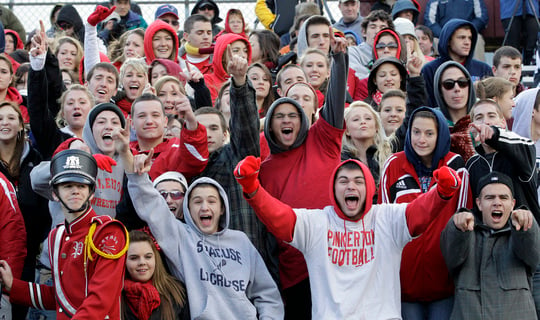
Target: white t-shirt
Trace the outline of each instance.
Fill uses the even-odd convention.
[[[412,239],[407,226],[405,214],[406,204],[384,204],[375,206],[358,222],[345,221],[336,214],[332,206],[328,206],[321,210],[294,209],[297,216],[292,245],[304,253],[309,271],[312,297],[312,313],[314,319],[401,319],[400,294],[400,282],[399,275],[402,249]]]

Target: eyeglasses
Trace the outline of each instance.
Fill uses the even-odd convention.
[[[469,86],[469,80],[463,77],[456,80],[449,79],[442,82],[442,87],[447,90],[452,90],[455,86],[456,82],[460,88],[465,88]]]
[[[160,195],[165,199],[166,199],[170,196],[173,200],[179,200],[184,198],[185,193],[180,191],[173,191],[169,192],[165,191],[159,191]]]
[[[396,49],[398,48],[398,44],[394,42],[388,43],[384,43],[380,42],[376,44],[375,48],[378,49],[383,49],[387,48]]]
[[[179,25],[179,21],[177,20],[173,20],[163,19],[164,18],[160,19],[168,24],[175,26],[178,26]]]
[[[200,9],[198,10],[202,11],[206,11],[206,10],[210,11],[214,9],[213,6],[209,5],[204,5],[198,8]]]
[[[179,134],[181,132],[181,128],[177,126],[175,126],[166,128],[165,129],[166,132],[170,132],[174,134]]]
[[[285,114],[281,113],[276,113],[274,117],[279,120],[281,120],[287,117],[292,120],[296,119],[300,116],[299,113],[294,113],[294,112],[292,113]]]

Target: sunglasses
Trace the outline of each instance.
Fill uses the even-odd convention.
[[[169,192],[165,191],[159,191],[160,195],[165,199],[166,199],[170,196],[173,200],[179,200],[183,198],[184,198],[185,193],[180,191],[173,191]]]
[[[160,19],[165,22],[166,22],[166,23],[174,26],[178,26],[179,25],[179,21],[177,20],[172,20],[164,19]]]
[[[377,49],[382,49],[389,48],[396,49],[398,48],[398,44],[394,42],[388,43],[389,44],[378,42],[375,47]]]
[[[442,82],[442,87],[447,90],[451,90],[454,88],[456,83],[457,83],[460,88],[465,88],[469,86],[469,82],[468,79],[462,77],[456,80],[449,79]]]
[[[61,22],[60,24],[59,22],[59,27],[63,30],[69,29],[69,28],[73,27],[73,25],[69,23],[65,22]]]

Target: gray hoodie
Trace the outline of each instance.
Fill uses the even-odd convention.
[[[116,215],[116,206],[121,199],[123,191],[123,185],[124,169],[117,153],[112,157],[117,163],[117,165],[113,166],[111,173],[100,169],[98,172],[96,179],[96,188],[94,196],[91,202],[94,211],[99,215],[108,215],[114,218]],[[92,154],[102,154],[102,151],[98,147],[94,138],[90,124],[90,120],[96,107],[93,108],[88,115],[83,131],[83,139],[90,149]]]
[[[516,104],[512,111],[514,120],[513,122],[512,131],[518,134],[523,137],[530,138],[531,140],[531,127],[532,117],[535,101],[540,89],[535,88],[533,89],[525,90],[515,97],[515,102]],[[540,140],[538,141],[533,141],[536,143],[537,159],[540,151]]]
[[[449,122],[449,126],[453,126],[450,115],[448,111],[448,107],[443,98],[442,93],[442,87],[440,83],[442,74],[444,71],[450,67],[456,67],[460,69],[465,75],[468,80],[469,78],[469,88],[467,106],[467,114],[469,113],[472,107],[476,101],[475,91],[471,81],[471,77],[469,73],[465,67],[459,63],[451,60],[444,63],[437,68],[434,78],[434,95],[436,103],[436,106],[430,106],[433,107],[438,107],[444,115]]]
[[[529,89],[522,92],[515,98],[516,105],[512,111],[514,121],[512,127],[512,131],[521,136],[527,138],[532,139],[531,130],[532,115],[536,99],[540,89],[536,88],[532,89]],[[540,140],[534,141],[536,149],[536,167],[540,168]],[[540,198],[540,186],[537,192]]]
[[[373,47],[365,41],[356,46],[352,46],[348,48],[349,54],[350,64],[350,68],[354,70],[356,77],[362,80],[363,79],[368,77],[370,73],[370,69],[369,65],[373,59]]]
[[[193,182],[186,193],[183,208],[186,224],[179,221],[171,214],[166,202],[153,187],[148,175],[127,174],[128,180],[128,189],[136,211],[140,218],[147,222],[152,233],[165,254],[172,274],[185,283],[187,289],[191,319],[283,319],[284,313],[282,301],[277,287],[270,275],[260,255],[243,232],[228,229],[230,213],[227,195],[224,190],[215,180],[206,177],[200,178]],[[210,235],[202,232],[193,221],[188,206],[190,194],[194,188],[201,184],[211,184],[217,188],[225,207],[225,212],[219,219],[220,230]]]

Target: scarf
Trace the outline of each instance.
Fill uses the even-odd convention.
[[[382,94],[381,91],[377,90],[376,91],[372,96],[373,101],[375,102],[377,106],[379,106],[381,102],[382,98]]]
[[[124,98],[116,102],[116,104],[121,110],[124,115],[124,117],[128,118],[130,114],[131,110],[132,103],[127,100],[127,98]]]
[[[137,314],[138,319],[149,319],[154,309],[158,308],[161,302],[159,294],[156,288],[152,285],[151,280],[145,283],[133,281],[129,279],[125,279],[124,286],[124,292],[127,299],[128,306]]]

